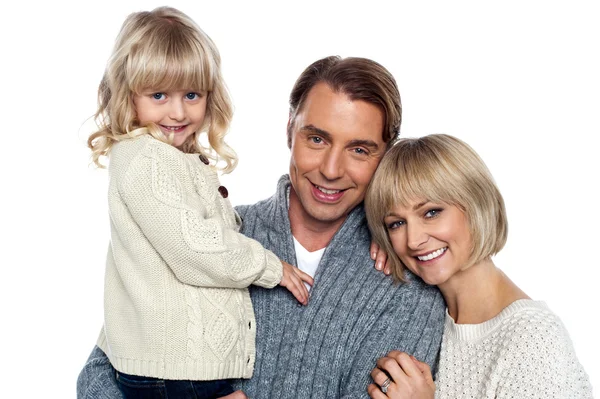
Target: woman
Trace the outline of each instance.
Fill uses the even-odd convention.
[[[507,223],[504,202],[485,164],[468,145],[456,138],[446,135],[431,135],[416,139],[401,139],[384,157],[371,183],[365,201],[369,225],[375,242],[388,254],[392,273],[396,279],[402,281],[406,267],[429,284],[438,286],[448,306],[438,372],[435,384],[428,366],[407,354],[394,351],[379,360],[372,374],[375,383],[368,386],[371,398],[434,398],[483,398],[592,398],[589,378],[578,361],[565,328],[544,302],[532,300],[495,266],[491,257],[501,250],[507,239]]]

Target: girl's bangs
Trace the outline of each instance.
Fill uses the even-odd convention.
[[[208,57],[199,46],[195,46],[191,43],[180,42],[176,44],[166,42],[164,48],[155,48],[160,46],[155,45],[151,50],[142,52],[131,64],[133,70],[130,83],[131,90],[137,93],[148,90],[164,91],[173,90],[186,90],[211,92],[213,88],[213,80],[214,68]]]

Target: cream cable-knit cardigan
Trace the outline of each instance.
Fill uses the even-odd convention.
[[[554,399],[592,399],[592,389],[588,377],[577,358],[573,346],[565,328],[556,315],[552,313],[544,302],[529,300],[517,300],[492,319],[477,325],[455,324],[453,319],[447,314],[440,358],[440,363],[436,383],[437,387],[436,398],[441,399],[476,398],[502,399],[517,398]]]
[[[109,169],[109,203],[111,238],[107,259],[105,285],[105,319],[98,343],[117,370],[130,374],[177,380],[209,380],[231,378],[248,378],[252,375],[255,358],[255,319],[247,287],[252,284],[268,288],[278,285],[282,276],[282,265],[278,258],[255,241],[238,233],[240,223],[229,202],[219,194],[219,182],[215,171],[201,161],[198,155],[186,154],[147,135],[119,142],[112,148]]]

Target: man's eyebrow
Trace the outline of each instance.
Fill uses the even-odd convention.
[[[377,143],[371,140],[352,140],[348,145],[348,147],[353,147],[360,146],[367,147],[373,150],[375,150],[379,149],[379,147]]]
[[[330,133],[311,124],[300,127],[300,130],[307,130],[309,131],[320,135],[327,140],[331,140],[332,136]]]

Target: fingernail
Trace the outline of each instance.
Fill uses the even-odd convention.
[[[378,270],[382,270],[382,266],[381,262],[376,262],[376,269]]]
[[[372,260],[375,260],[376,254],[375,252],[372,252],[371,255]]]

